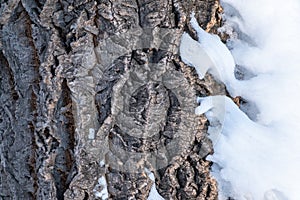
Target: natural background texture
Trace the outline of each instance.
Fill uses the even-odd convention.
[[[95,0],[1,0],[0,9],[0,177],[0,199],[98,199],[95,195],[103,189],[98,183],[98,177],[106,177],[109,199],[147,199],[153,183],[144,170],[145,166],[154,173],[157,190],[166,199],[217,199],[217,184],[209,173],[211,163],[204,158],[212,152],[212,145],[206,135],[208,122],[204,116],[193,116],[192,111],[197,106],[196,97],[224,93],[224,87],[215,82],[208,74],[203,80],[199,80],[194,69],[186,65],[181,61],[178,50],[182,33],[187,31],[193,38],[197,39],[195,32],[189,24],[190,14],[194,12],[199,23],[205,30],[216,33],[217,28],[221,25],[221,8],[218,1],[210,0]],[[166,148],[155,155],[155,162],[149,158],[147,152],[154,152],[177,138],[187,141],[178,144],[178,151]],[[135,137],[128,133],[132,126],[137,126],[143,137]],[[160,82],[150,77],[163,77],[165,81]],[[165,38],[166,42],[157,42]]]

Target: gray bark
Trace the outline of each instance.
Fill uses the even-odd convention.
[[[195,116],[196,97],[224,93],[224,87],[215,82],[209,74],[203,80],[199,80],[194,69],[186,65],[181,61],[178,51],[181,36],[184,30],[195,38],[197,37],[189,22],[191,12],[195,12],[200,25],[208,31],[215,32],[221,23],[219,2],[211,0],[159,0],[155,1],[137,0],[64,0],[3,0],[0,5],[0,125],[0,199],[96,199],[95,193],[104,189],[97,182],[100,176],[106,177],[109,199],[147,199],[153,183],[145,171],[145,167],[154,173],[157,190],[166,199],[217,199],[217,186],[209,171],[211,163],[205,160],[206,156],[212,153],[212,146],[207,136],[207,119],[203,116]]]

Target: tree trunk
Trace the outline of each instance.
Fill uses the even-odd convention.
[[[153,184],[149,171],[154,172],[156,189],[164,199],[217,199],[217,186],[209,171],[211,163],[204,158],[212,152],[212,146],[207,136],[207,119],[203,116],[195,116],[196,97],[221,93],[223,86],[218,85],[209,74],[204,80],[199,80],[194,69],[182,63],[178,50],[181,36],[185,30],[196,40],[197,36],[189,23],[191,13],[195,12],[199,24],[208,31],[215,32],[221,23],[219,2],[211,0],[159,0],[155,1],[136,0],[3,0],[0,6],[0,82],[0,199],[105,199],[106,188],[110,199],[147,199]]]

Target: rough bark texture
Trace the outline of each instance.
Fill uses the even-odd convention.
[[[217,84],[209,74],[203,80],[199,80],[194,69],[184,64],[180,59],[178,49],[182,33],[186,31],[196,39],[196,35],[188,23],[191,12],[195,12],[200,25],[208,31],[215,32],[221,23],[220,14],[221,10],[218,1],[210,0],[113,0],[3,0],[0,5],[0,96],[0,199],[97,199],[97,192],[103,191],[103,185],[98,184],[99,177],[106,177],[109,199],[147,199],[152,183],[144,168],[154,171],[157,190],[166,199],[217,199],[217,186],[209,173],[210,163],[204,158],[212,152],[212,146],[206,135],[207,121],[204,116],[195,116],[196,97],[223,93],[224,86]]]

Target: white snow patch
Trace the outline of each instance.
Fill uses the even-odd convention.
[[[200,28],[193,17],[191,22],[198,34],[199,40],[199,45],[194,44],[187,34],[183,35],[180,51],[183,61],[190,65],[194,66],[201,75],[208,70],[220,80],[225,83],[231,95],[235,96],[239,95],[248,101],[255,103],[259,111],[257,119],[253,121],[235,105],[230,98],[218,96],[198,99],[201,105],[194,111],[198,114],[206,113],[211,125],[211,132],[217,134],[216,127],[222,127],[220,135],[211,137],[214,141],[214,154],[206,158],[213,161],[212,173],[219,183],[220,199],[225,199],[230,196],[236,199],[271,200],[300,200],[299,186],[300,174],[300,105],[300,44],[299,40],[300,30],[300,0],[287,0],[283,2],[278,0],[267,0],[263,1],[255,0],[248,1],[228,0],[223,0],[222,3],[226,3],[230,13],[225,9],[226,24],[228,32],[232,31],[228,26],[240,31],[229,43],[231,49],[231,53],[218,38],[207,33]],[[256,75],[246,80],[237,80],[234,76],[235,63]],[[213,66],[204,65],[200,64],[203,59],[212,61]],[[202,54],[203,50],[209,57],[198,59],[198,49]]]
[[[89,140],[94,140],[95,138],[95,130],[93,128],[89,128],[89,132],[88,137]]]
[[[195,114],[200,115],[204,113],[205,113],[206,116],[210,123],[210,125],[208,129],[208,134],[214,145],[218,140],[220,133],[222,130],[222,125],[224,124],[225,106],[225,100],[224,96],[208,96],[210,97],[206,97],[202,98],[198,97],[198,102],[202,104],[195,109]]]
[[[200,79],[204,78],[206,72],[212,73],[216,79],[221,81],[227,85],[227,88],[232,95],[235,95],[232,84],[237,84],[231,80],[235,80],[234,75],[235,62],[230,52],[224,43],[223,44],[218,36],[205,32],[198,24],[193,14],[192,13],[191,26],[196,30],[199,40],[198,42],[194,40],[186,33],[184,33],[181,40],[180,49],[180,54],[182,59],[185,63],[195,67],[196,70]]]
[[[153,181],[153,185],[152,186],[148,197],[147,200],[164,200],[164,199],[158,192],[156,188],[155,181],[155,177],[154,175],[149,169],[145,168],[145,171],[150,179]]]
[[[213,62],[207,54],[203,49],[199,43],[194,40],[186,33],[184,33],[181,38],[180,53],[183,61],[188,64],[192,66],[196,69],[198,75],[201,79],[205,77],[206,72],[214,66]]]
[[[105,161],[103,160],[102,159],[99,163],[100,167],[104,167],[105,165]]]
[[[102,176],[98,179],[98,184],[95,186],[94,191],[95,196],[102,199],[103,200],[107,200],[109,196],[107,187],[107,183],[105,178],[106,177]],[[95,188],[99,188],[100,186],[101,190],[100,192],[96,190],[98,189]]]

